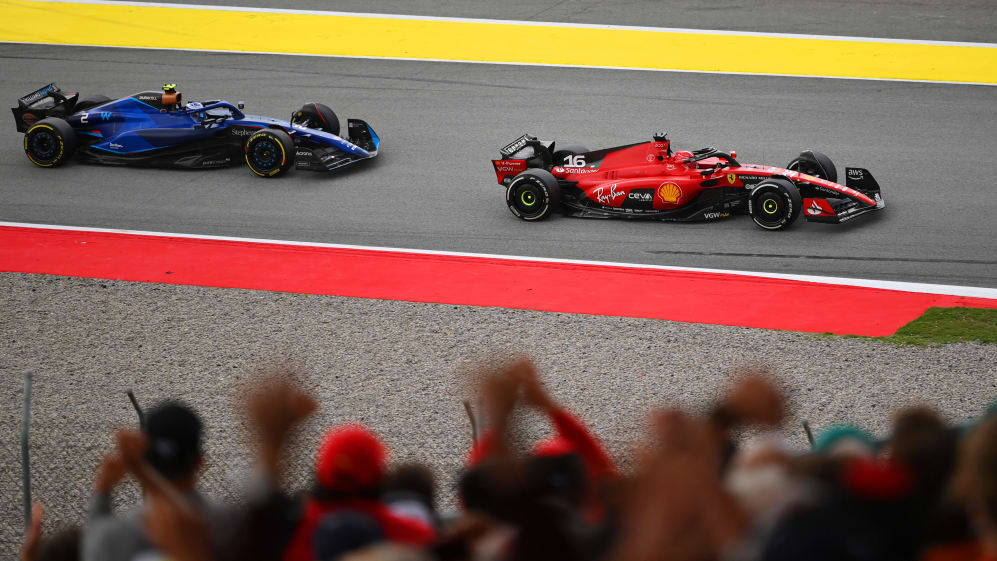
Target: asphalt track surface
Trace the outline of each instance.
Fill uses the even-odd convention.
[[[54,80],[65,89],[119,96],[177,81],[188,100],[213,98],[246,99],[248,112],[286,117],[304,101],[326,101],[340,116],[365,118],[383,138],[382,156],[337,174],[299,172],[275,181],[257,179],[244,168],[198,172],[71,165],[55,170],[36,169],[22,156],[20,135],[8,128],[0,145],[0,220],[367,245],[733,269],[984,286],[997,285],[997,259],[995,175],[988,164],[996,150],[997,88],[837,79],[784,78],[286,56],[215,54],[147,50],[1,45],[0,56],[6,79],[0,86],[0,99],[12,100]],[[881,183],[888,209],[839,226],[801,223],[786,232],[764,232],[743,216],[711,223],[679,224],[555,218],[539,224],[523,224],[507,211],[490,163],[498,148],[525,132],[566,143],[583,143],[592,149],[638,141],[661,129],[669,132],[678,148],[713,146],[737,149],[741,161],[784,165],[804,147],[825,151],[838,165],[867,166]]]

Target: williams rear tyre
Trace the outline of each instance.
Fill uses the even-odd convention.
[[[752,190],[749,200],[749,213],[756,224],[762,228],[769,230],[779,230],[790,226],[799,216],[802,206],[802,197],[795,185],[788,180],[776,178],[770,178],[759,184]]]
[[[833,182],[837,182],[837,175],[835,166],[831,160],[824,154],[816,151],[808,150],[802,152],[798,157],[790,162],[786,167],[787,169],[820,178]]]
[[[295,158],[295,149],[293,141],[287,133],[278,129],[263,129],[249,137],[245,144],[244,151],[247,165],[252,172],[261,177],[270,178],[280,176],[293,167]]]
[[[588,148],[580,145],[567,145],[567,146],[560,148],[553,152],[552,158],[554,166],[561,166],[565,165],[566,161],[569,156],[577,156],[575,155],[586,153],[590,151]]]
[[[77,112],[94,108],[112,101],[110,98],[102,95],[92,95],[90,96],[82,97],[78,99],[73,109],[73,112]]]
[[[24,151],[30,161],[39,167],[55,167],[64,164],[75,152],[77,145],[77,138],[72,128],[67,122],[60,118],[50,117],[37,122],[26,131],[24,139]]]
[[[324,104],[318,103],[307,103],[292,115],[291,122],[300,125],[321,130],[338,136],[340,133],[340,121],[334,111]]]
[[[544,170],[534,169],[519,173],[507,187],[506,198],[510,211],[519,218],[525,221],[538,221],[546,218],[556,209],[560,206],[560,191],[557,179],[550,173]]]

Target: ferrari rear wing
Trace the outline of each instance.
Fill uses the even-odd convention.
[[[503,159],[499,160],[491,160],[496,173],[498,184],[507,185],[518,174],[526,170],[528,167],[527,161],[520,159]]]

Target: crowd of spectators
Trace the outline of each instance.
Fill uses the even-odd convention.
[[[115,449],[105,456],[97,471],[87,522],[82,527],[42,533],[42,507],[36,504],[22,551],[22,561],[156,561],[263,560],[286,561],[413,561],[596,560],[625,561],[874,560],[997,561],[997,411],[991,410],[972,423],[951,427],[929,408],[910,408],[894,414],[890,435],[879,441],[854,425],[833,427],[820,433],[808,451],[793,450],[764,430],[783,423],[786,401],[769,376],[745,372],[705,415],[673,409],[654,411],[632,470],[622,470],[583,421],[550,396],[529,359],[519,359],[479,372],[476,408],[468,408],[474,435],[456,490],[459,508],[441,512],[433,472],[419,464],[390,465],[388,451],[373,429],[355,423],[327,430],[315,456],[313,485],[306,493],[288,494],[281,485],[287,444],[292,433],[320,404],[286,374],[265,376],[247,390],[242,407],[255,437],[255,474],[238,504],[221,504],[198,492],[198,476],[202,463],[202,425],[196,412],[180,402],[165,402],[147,412],[140,430],[118,430]],[[554,436],[537,443],[519,442],[512,427],[516,407],[531,408],[549,419]],[[125,477],[133,477],[143,487],[143,505],[129,512],[113,512],[110,496]]]

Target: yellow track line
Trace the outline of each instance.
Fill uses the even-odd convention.
[[[973,83],[997,85],[997,47],[984,44],[956,44],[706,32],[514,22],[346,14],[200,6],[158,5],[0,0],[0,41],[7,42],[358,57],[641,69],[658,70]]]

